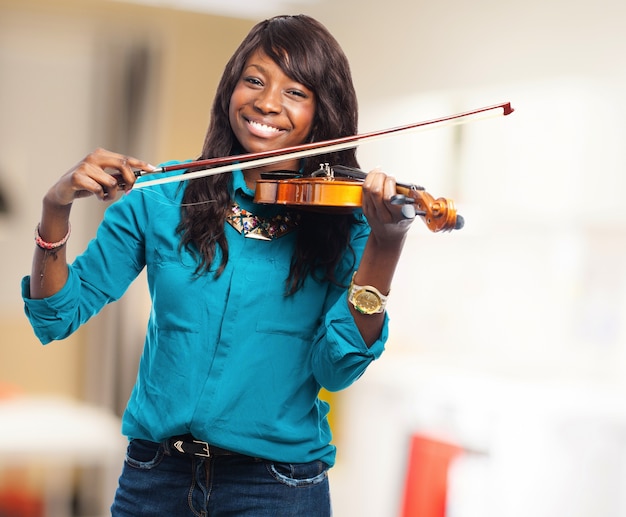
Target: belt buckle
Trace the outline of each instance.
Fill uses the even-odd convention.
[[[203,450],[199,452],[194,453],[194,455],[201,457],[205,457],[207,458],[211,457],[209,445],[208,443],[203,441],[197,440],[193,440],[193,443],[201,445]]]

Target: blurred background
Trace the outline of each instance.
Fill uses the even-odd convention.
[[[423,185],[432,195],[452,198],[467,224],[462,231],[433,235],[419,220],[414,224],[388,302],[393,330],[385,353],[352,388],[329,396],[338,460],[331,474],[335,515],[372,517],[599,517],[626,517],[626,209],[620,197],[626,186],[625,166],[626,6],[621,0],[442,0],[390,0],[376,4],[354,0],[244,1],[0,0],[0,399],[0,517],[106,515],[126,445],[119,433],[119,417],[132,386],[149,306],[143,279],[138,280],[123,300],[107,308],[70,339],[42,347],[34,337],[23,313],[18,282],[29,270],[42,195],[58,177],[97,145],[155,162],[196,157],[200,150],[216,85],[228,58],[254,23],[274,14],[306,12],[322,21],[339,40],[350,60],[360,102],[360,133],[401,125],[507,101],[515,108],[514,114],[362,145],[358,155],[364,170],[379,166],[403,181]],[[102,204],[88,199],[74,208],[70,256],[82,251],[102,218]]]

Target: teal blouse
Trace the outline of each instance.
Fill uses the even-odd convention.
[[[382,354],[388,331],[388,318],[378,341],[368,348],[362,339],[348,308],[347,289],[307,278],[302,289],[287,298],[284,292],[297,231],[269,241],[247,238],[227,224],[226,229],[230,255],[226,269],[217,279],[213,274],[195,275],[196,259],[185,250],[179,250],[175,229],[179,223],[183,184],[172,183],[131,190],[108,208],[95,238],[70,266],[68,282],[58,293],[46,299],[30,299],[28,276],[21,281],[26,313],[39,340],[44,344],[65,338],[112,301],[118,300],[145,266],[152,306],[136,382],[123,416],[122,431],[128,437],[156,441],[191,432],[197,439],[241,453],[282,462],[307,462],[319,459],[333,466],[336,453],[327,419],[328,404],[317,397],[321,387],[333,391],[344,389],[363,374],[368,365]],[[370,228],[360,211],[352,230],[351,247],[339,265],[338,278],[347,283],[360,260]],[[233,173],[233,195],[242,208],[262,217],[271,217],[285,208],[255,204],[240,170]]]

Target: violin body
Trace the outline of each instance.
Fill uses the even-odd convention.
[[[362,203],[362,182],[348,179],[339,179],[327,177],[300,177],[296,178],[279,180],[271,179],[263,179],[257,180],[254,202],[264,204],[279,204],[300,207],[338,207],[353,208],[360,207]]]
[[[286,179],[257,179],[254,202],[264,204],[276,204],[313,210],[324,210],[343,213],[362,206],[362,181],[346,178],[339,179],[331,175],[320,177],[302,177]],[[462,228],[463,224],[463,218],[457,214],[453,201],[445,198],[436,199],[420,187],[403,185],[397,187],[397,192],[407,199],[402,204],[411,203],[415,205],[416,214],[420,216],[432,232],[449,231]]]

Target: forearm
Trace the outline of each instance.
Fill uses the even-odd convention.
[[[58,292],[66,283],[68,276],[66,253],[66,245],[54,246],[50,249],[45,249],[53,244],[62,242],[69,231],[69,216],[73,202],[77,199],[93,196],[103,201],[113,201],[121,188],[119,182],[120,178],[125,190],[131,189],[137,177],[134,170],[154,171],[154,167],[146,162],[102,149],[96,149],[71,169],[54,184],[44,197],[39,232],[43,246],[37,246],[34,255],[31,273],[30,296],[35,299],[48,297]],[[117,169],[117,175],[111,174],[105,169]]]
[[[406,236],[405,234],[401,239],[384,243],[378,242],[374,236],[370,234],[360,264],[354,278],[354,283],[360,285],[371,285],[385,295],[389,294],[391,287],[393,276],[403,248]],[[384,312],[373,314],[363,314],[356,310],[352,304],[347,302],[356,324],[366,344],[370,346],[379,338],[384,321]]]
[[[68,274],[67,269],[66,244],[51,250],[47,250],[36,245],[32,264],[30,286],[30,296],[35,299],[45,298],[51,296],[60,290],[66,283]],[[48,243],[57,243],[62,241],[69,232],[69,216],[72,205],[55,206],[44,199],[41,218],[38,229],[41,239]]]

